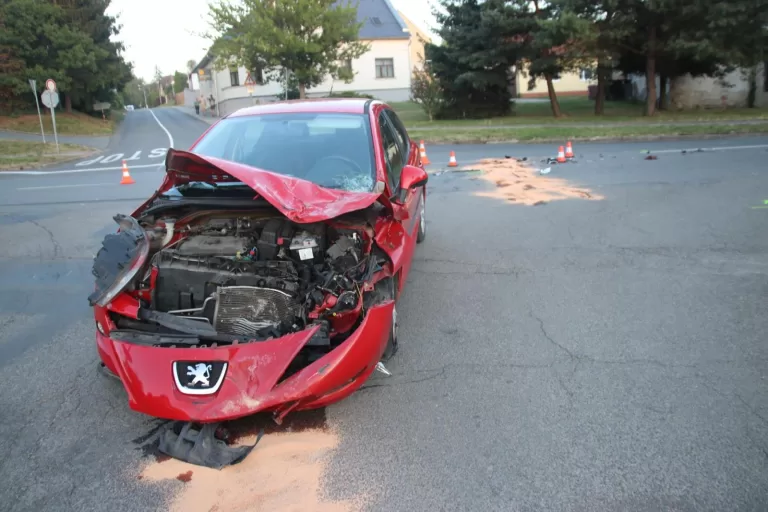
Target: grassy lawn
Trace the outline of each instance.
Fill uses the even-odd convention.
[[[59,153],[57,153],[55,144],[51,142],[45,144],[41,142],[10,140],[0,140],[0,170],[15,170],[35,168],[44,165],[85,157],[96,152],[93,148],[72,144],[59,144]]]
[[[69,113],[62,112],[57,109],[56,114],[57,135],[110,136],[122,113],[113,112],[113,120],[105,120],[77,112]],[[14,116],[0,116],[0,130],[7,130],[31,133],[40,133],[40,123],[37,113]],[[50,113],[43,113],[43,123],[46,139],[53,138],[52,122]]]
[[[430,143],[469,143],[535,141],[543,142],[550,141],[562,144],[566,141],[632,138],[651,138],[676,136],[747,134],[768,134],[768,120],[764,123],[752,124],[707,124],[680,126],[649,126],[639,125],[580,127],[571,127],[560,125],[541,127],[532,127],[485,129],[470,126],[458,127],[454,129],[438,131],[434,130],[421,130],[417,127],[408,127],[409,135],[416,140],[424,140]]]
[[[560,105],[565,117],[560,119],[553,118],[549,101],[516,103],[513,115],[483,120],[454,120],[429,122],[427,116],[417,104],[411,102],[391,103],[409,129],[417,129],[421,127],[433,127],[462,128],[472,126],[515,125],[522,124],[565,124],[574,122],[583,123],[609,124],[617,122],[660,123],[666,121],[684,121],[688,122],[705,121],[759,120],[764,119],[768,122],[768,109],[764,108],[749,109],[745,108],[711,109],[660,112],[654,117],[643,117],[644,104],[621,102],[606,102],[604,116],[594,116],[594,103],[585,97],[565,97],[560,99]]]

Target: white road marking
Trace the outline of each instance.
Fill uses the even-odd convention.
[[[160,121],[154,113],[152,109],[149,110],[149,111],[156,121],[160,127],[164,130],[167,135],[169,139],[170,145],[169,143],[169,148],[173,148],[174,147],[174,143],[172,135]]]
[[[111,163],[120,160],[124,157],[124,153],[116,153],[118,154],[114,154],[102,159],[101,163]]]
[[[757,149],[768,148],[768,144],[762,144],[758,145],[729,146],[727,146],[704,148],[706,147],[696,148],[684,148],[660,150],[647,150],[651,153],[678,153],[683,151],[690,152],[696,152],[700,149],[703,151],[739,150],[744,149]]]
[[[169,149],[163,148],[157,148],[152,150],[148,156],[150,158],[155,158],[164,157]]]
[[[84,187],[101,186],[105,186],[116,185],[116,183],[97,183],[93,184],[83,184],[63,185],[47,186],[29,187],[25,187],[17,188],[17,190],[40,190],[47,189],[70,188]]]
[[[122,170],[122,166],[118,167],[106,167],[82,169],[57,170],[47,171],[0,171],[0,177],[7,175],[49,175],[64,174],[79,173],[103,171]],[[155,168],[162,167],[162,164],[158,163],[156,164],[151,164],[135,165],[129,166],[129,169],[144,168]]]

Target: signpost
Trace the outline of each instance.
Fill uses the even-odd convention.
[[[105,113],[104,115],[104,110],[108,110],[111,106],[112,105],[108,102],[99,102],[93,104],[93,109],[96,110],[100,110],[102,114],[102,118],[106,123]]]
[[[254,87],[256,84],[252,77],[250,72],[248,72],[244,84],[245,85],[250,96],[252,101],[252,106],[254,103],[253,97]]]
[[[51,79],[46,80],[46,90],[42,93],[41,98],[44,105],[49,108],[51,112],[52,122],[57,153],[59,152],[55,115],[55,108],[59,103],[59,96],[56,90],[56,83]]]
[[[34,97],[35,97],[38,114],[40,123],[42,139],[44,144],[46,143],[40,107],[38,97],[36,90],[36,79],[28,79],[29,83],[33,91]]]

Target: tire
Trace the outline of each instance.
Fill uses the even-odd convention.
[[[392,287],[392,295],[394,302],[392,313],[392,323],[387,344],[381,359],[382,362],[387,362],[396,354],[399,348],[398,339],[397,309],[396,290],[395,279],[391,279]]]
[[[422,199],[420,215],[419,222],[419,227],[417,237],[417,243],[422,243],[426,237],[426,222],[425,211],[426,195],[425,193]]]

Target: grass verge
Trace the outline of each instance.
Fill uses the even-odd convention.
[[[72,144],[59,144],[59,150],[57,154],[55,144],[30,141],[6,140],[0,140],[0,171],[7,170],[16,170],[31,169],[50,164],[86,157],[97,152],[93,148]]]
[[[756,108],[696,109],[681,111],[660,111],[653,117],[643,116],[644,105],[631,102],[606,102],[604,116],[594,116],[594,103],[586,97],[567,97],[559,99],[564,118],[553,118],[549,101],[516,103],[513,115],[480,120],[440,120],[431,122],[418,104],[411,102],[391,103],[393,107],[409,129],[424,127],[438,128],[443,127],[491,126],[529,124],[545,124],[592,123],[598,124],[623,123],[661,123],[669,121],[689,122],[761,120],[768,122],[768,108]]]
[[[756,124],[709,124],[674,126],[645,126],[641,125],[606,127],[571,127],[563,126],[498,129],[491,130],[468,127],[439,131],[427,130],[421,131],[417,128],[409,128],[409,135],[416,140],[424,140],[430,143],[475,143],[528,141],[533,142],[592,140],[613,140],[629,138],[649,139],[680,136],[748,134],[768,134],[768,122]]]
[[[120,116],[110,120],[104,120],[77,112],[69,113],[57,111],[56,116],[57,135],[108,136],[112,134]],[[0,116],[0,130],[5,130],[40,134],[40,121],[38,115],[34,114],[24,114],[16,116]],[[50,113],[43,113],[43,123],[46,139],[53,138],[53,131]]]

